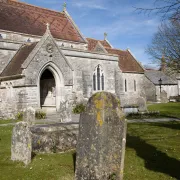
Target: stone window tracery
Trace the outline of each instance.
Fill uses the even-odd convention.
[[[93,90],[95,91],[99,91],[104,90],[104,73],[101,66],[99,64],[95,69],[93,75]]]

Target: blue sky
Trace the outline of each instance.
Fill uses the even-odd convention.
[[[104,32],[108,32],[108,39],[111,44],[116,48],[125,50],[125,49],[129,48],[138,61],[139,61],[144,65],[153,65],[152,60],[145,52],[146,47],[151,41],[152,36],[157,30],[160,21],[158,17],[152,14],[150,15],[139,14],[136,12],[134,7],[152,7],[154,0],[92,0],[66,0],[67,6],[67,10],[85,37],[89,37],[97,39],[104,39]],[[58,11],[62,11],[64,1],[60,0],[21,0],[21,1],[43,7],[51,9]]]

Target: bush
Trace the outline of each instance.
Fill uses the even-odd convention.
[[[35,115],[36,119],[45,119],[46,117],[46,112],[40,111],[36,111]]]
[[[16,119],[18,120],[22,120],[23,118],[23,112],[18,112],[15,116]]]
[[[170,96],[169,99],[170,101],[174,99],[177,101],[175,102],[180,102],[180,95],[178,96]]]
[[[133,113],[129,113],[127,116],[128,119],[137,119],[152,118],[156,118],[160,117],[160,115],[159,111],[151,111],[147,112],[141,112]]]
[[[76,105],[75,106],[72,111],[73,111],[74,114],[79,114],[85,111],[85,105],[82,103]]]

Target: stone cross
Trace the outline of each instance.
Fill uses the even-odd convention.
[[[76,163],[75,180],[88,180],[92,179],[97,180],[105,180],[114,179],[123,180],[123,172],[125,151],[126,133],[126,121],[123,113],[120,106],[120,100],[112,94],[107,92],[100,92],[95,94],[90,98],[86,107],[86,111],[80,115],[79,130],[79,135],[78,139],[76,152],[77,154],[76,159]]]
[[[46,23],[46,32],[47,30],[50,31],[50,24],[48,23]]]
[[[30,163],[31,161],[32,145],[31,132],[27,122],[18,122],[13,129],[12,137],[11,150],[11,160],[16,161],[21,161],[26,165]]]
[[[28,108],[24,109],[23,116],[23,121],[26,122],[30,125],[34,124],[35,122],[35,109],[31,107],[26,107]]]
[[[65,1],[63,4],[63,10],[66,10],[67,4]]]

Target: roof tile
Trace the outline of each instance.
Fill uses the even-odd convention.
[[[64,13],[58,12],[27,4],[19,2],[9,0],[7,3],[3,2],[0,3],[0,29],[5,30],[22,33],[41,36],[45,33],[46,29],[46,23],[49,23],[51,32],[54,38],[79,42],[85,42],[78,31],[75,28],[72,23],[67,17]]]
[[[21,66],[35,47],[37,44],[37,42],[34,42],[34,43],[22,45],[21,47],[14,56],[10,62],[6,67],[1,74],[1,77],[8,76],[18,75],[22,73],[22,69]]]

